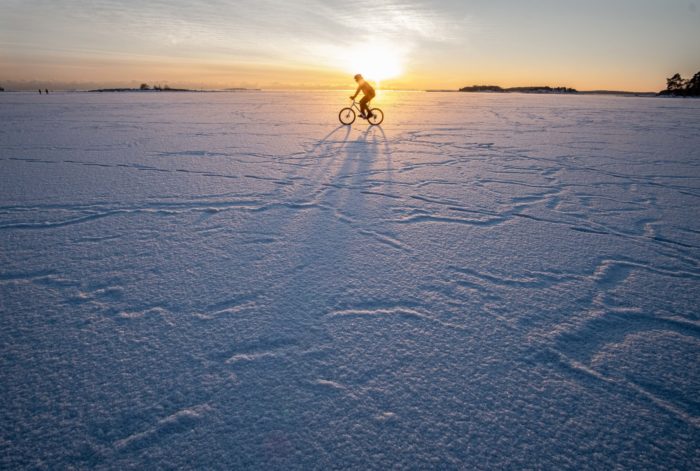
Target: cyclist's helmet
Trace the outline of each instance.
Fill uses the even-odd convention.
[[[354,77],[355,80],[358,80],[363,79],[362,75],[360,74],[356,74]]]

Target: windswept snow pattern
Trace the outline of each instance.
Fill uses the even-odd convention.
[[[345,92],[244,92],[240,93],[0,95],[0,469],[86,469],[699,469],[700,457],[700,101],[671,99],[385,92],[375,103],[387,113],[383,127],[338,126],[336,113],[345,103]]]

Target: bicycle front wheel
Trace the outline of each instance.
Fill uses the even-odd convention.
[[[384,118],[384,114],[382,110],[378,108],[375,108],[370,111],[372,116],[368,120],[371,125],[379,125],[383,122]]]
[[[351,108],[347,107],[342,109],[339,114],[339,118],[340,122],[344,125],[350,125],[356,120],[356,115],[355,111]]]

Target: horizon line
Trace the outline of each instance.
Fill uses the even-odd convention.
[[[353,91],[354,87],[341,88],[315,87],[283,87],[279,88],[269,87],[226,87],[224,88],[185,88],[178,90],[171,90],[171,92],[235,92],[250,91],[267,92],[300,91],[320,91],[324,92],[337,91]],[[54,92],[98,93],[101,91],[106,92],[120,90],[127,92],[158,93],[160,90],[139,90],[138,88],[126,87],[80,88],[50,88],[50,84],[23,89],[5,88],[4,92],[15,93],[33,93],[39,89],[44,90],[49,85],[49,91]],[[523,87],[506,87],[502,92],[482,91],[466,92],[459,89],[435,88],[426,89],[418,88],[385,88],[377,87],[377,90],[393,92],[415,92],[438,93],[522,93],[528,92],[509,91],[508,88],[545,88],[538,86],[525,86]],[[658,94],[660,91],[646,91],[603,89],[577,90],[569,94],[603,93],[614,94]],[[562,93],[550,93],[554,94],[564,94]]]

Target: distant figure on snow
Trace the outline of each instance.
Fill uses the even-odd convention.
[[[361,114],[360,116],[364,119],[368,119],[372,117],[368,104],[374,98],[376,94],[374,88],[366,81],[364,79],[361,74],[354,75],[354,78],[358,85],[355,95],[350,97],[353,101],[362,90],[364,96],[360,101],[360,106]]]
[[[49,94],[49,90],[47,89],[45,89],[45,94],[48,95]]]
[[[38,90],[40,95],[42,94],[42,90],[40,89]]]

